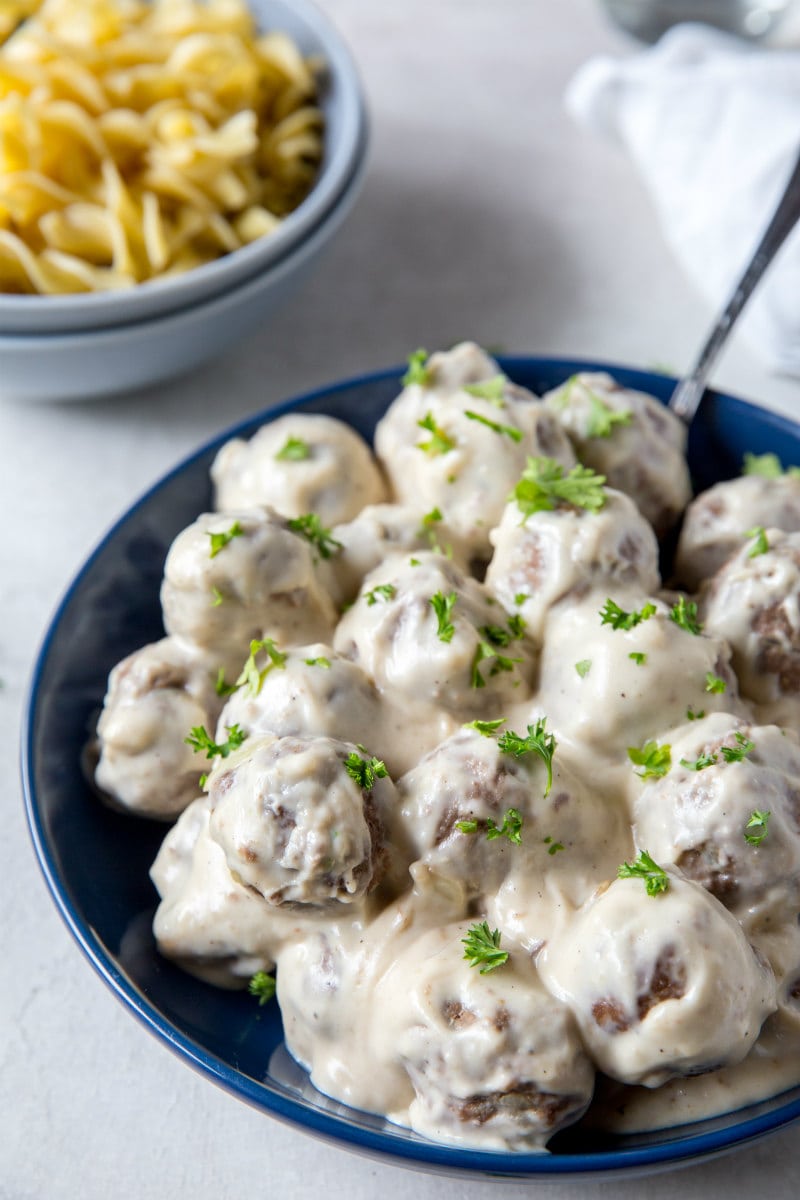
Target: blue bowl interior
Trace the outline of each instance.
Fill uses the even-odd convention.
[[[22,762],[27,813],[36,851],[57,907],[91,963],[133,1013],[191,1064],[246,1101],[311,1132],[361,1152],[444,1173],[521,1178],[571,1174],[633,1174],[714,1155],[773,1130],[800,1116],[800,1088],[730,1116],[648,1135],[604,1136],[578,1125],[555,1137],[549,1154],[501,1155],[434,1145],[373,1115],[358,1113],[317,1093],[285,1050],[277,1005],[258,1007],[249,995],[218,990],[191,978],[158,955],[150,928],[158,898],[147,874],[166,827],[113,812],[99,803],[85,780],[80,757],[100,709],[110,668],[132,650],[163,635],[158,594],[164,559],[173,537],[212,502],[207,469],[220,445],[232,435],[250,436],[264,420],[290,409],[327,413],[346,420],[370,440],[377,420],[399,389],[399,369],[357,379],[292,401],[229,430],[182,463],[133,506],[114,527],[74,579],[48,630],[33,676],[24,730]],[[706,399],[690,435],[689,457],[697,490],[738,474],[744,452],[776,452],[785,464],[800,463],[800,429],[781,417],[713,392]],[[675,382],[666,376],[601,364],[519,357],[502,360],[502,367],[513,380],[541,394],[580,369],[609,369],[622,384],[648,391],[666,402]]]

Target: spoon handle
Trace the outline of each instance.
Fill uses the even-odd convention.
[[[691,373],[678,384],[669,403],[670,409],[687,424],[691,423],[704,392],[709,374],[735,322],[767,268],[800,216],[800,155],[788,180],[785,190],[770,222],[751,260],[705,344]]]

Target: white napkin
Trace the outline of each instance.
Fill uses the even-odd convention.
[[[653,47],[629,59],[596,58],[580,69],[568,88],[565,103],[574,117],[591,130],[623,144],[629,151],[653,197],[668,242],[693,282],[721,310],[745,267],[777,203],[800,148],[800,52],[760,48],[707,27],[693,24],[675,27]],[[800,375],[800,224],[791,233],[740,319],[742,332],[773,370]]]

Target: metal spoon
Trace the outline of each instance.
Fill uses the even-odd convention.
[[[670,409],[688,425],[692,421],[703,395],[710,372],[736,320],[777,252],[800,217],[800,159],[799,155],[780,201],[758,247],[704,346],[691,373],[679,382],[669,402]]]

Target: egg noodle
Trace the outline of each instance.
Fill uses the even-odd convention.
[[[271,233],[307,194],[314,182],[323,149],[323,116],[318,106],[314,67],[286,34],[260,33],[242,0],[44,0],[0,0],[0,292],[49,294],[114,289],[186,271]]]

